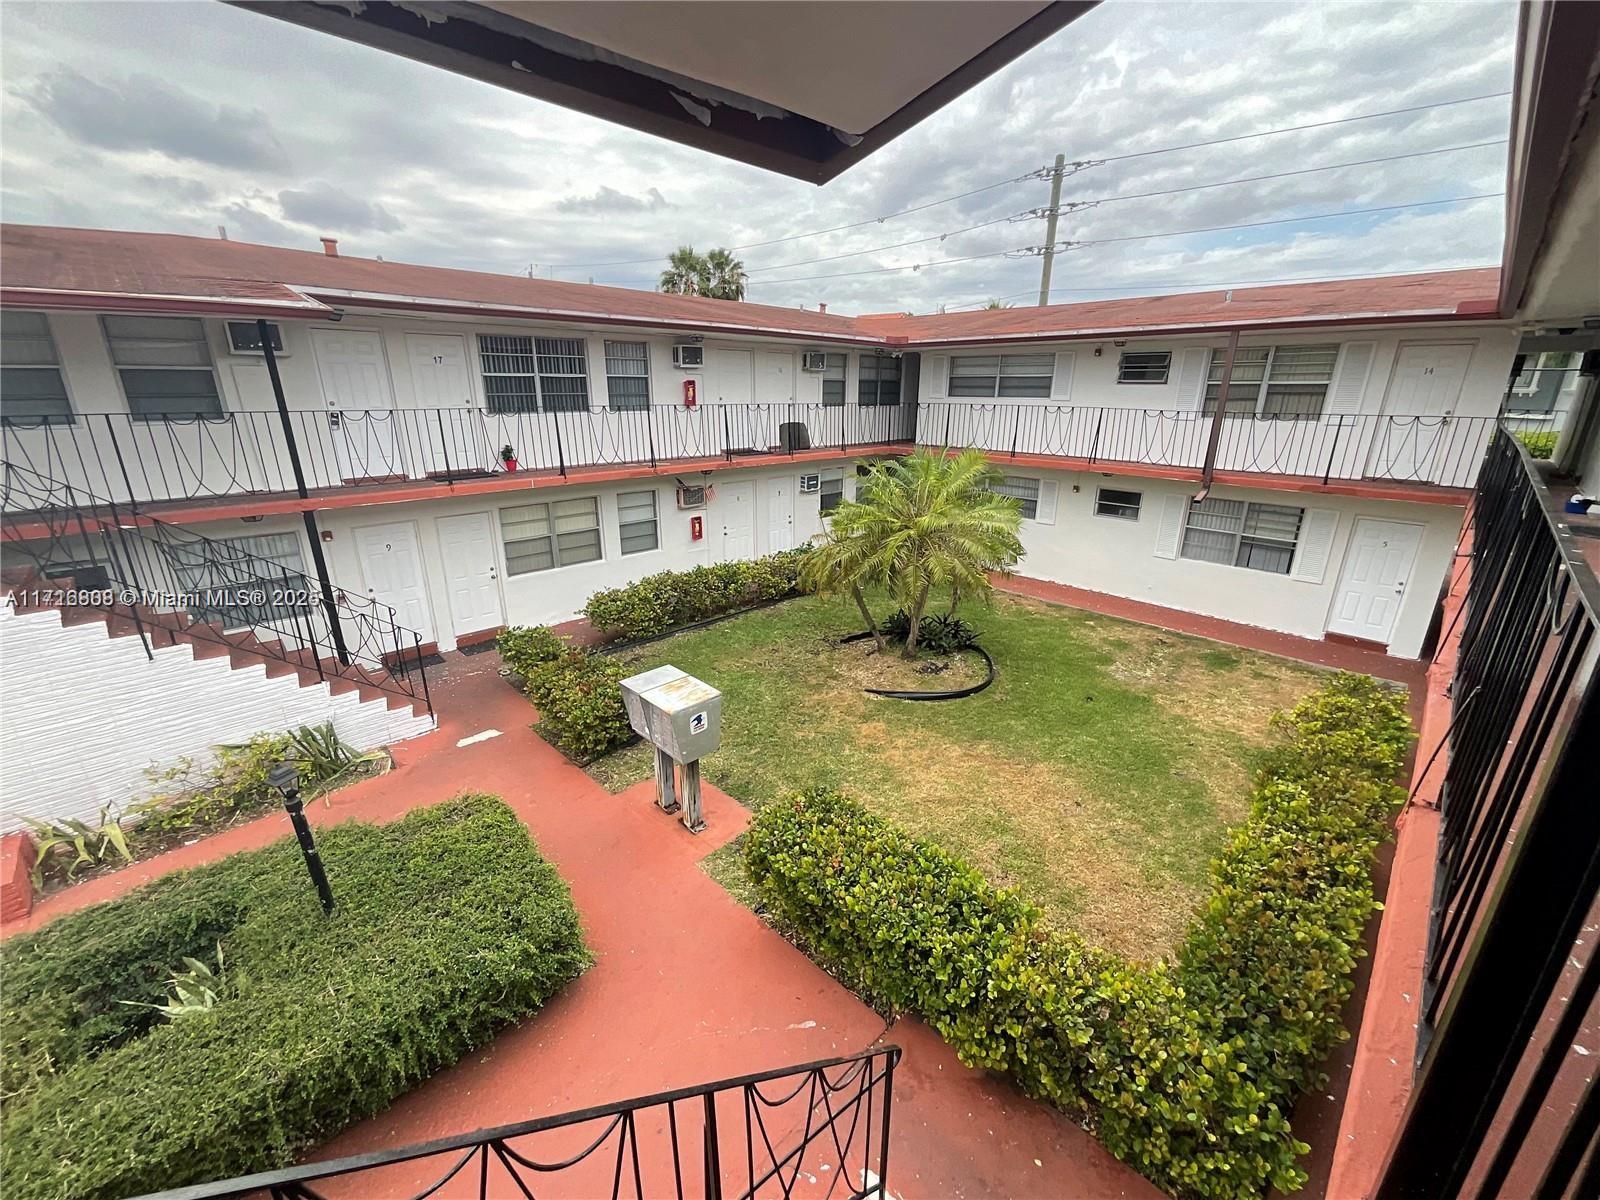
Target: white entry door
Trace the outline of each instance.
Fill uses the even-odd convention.
[[[766,553],[792,549],[795,544],[794,519],[794,480],[788,476],[768,480],[766,488],[767,542]]]
[[[1438,473],[1449,468],[1457,452],[1455,423],[1451,419],[1464,383],[1473,347],[1459,344],[1401,346],[1374,440],[1372,475],[1377,478],[1421,482],[1439,482]]]
[[[421,635],[423,641],[431,641],[434,637],[421,556],[415,524],[409,521],[355,528],[353,532],[358,556],[369,596],[395,609],[396,622]]]
[[[712,350],[707,353],[710,400],[717,403],[738,404],[748,404],[752,398],[752,355],[750,351]]]
[[[1424,527],[1419,525],[1359,518],[1352,533],[1327,630],[1388,645],[1408,584]]]
[[[312,330],[313,348],[328,414],[328,434],[333,450],[332,461],[343,481],[404,477],[405,469],[400,456],[392,386],[382,338],[377,332],[339,329]]]
[[[453,633],[460,636],[499,627],[504,621],[498,573],[498,564],[493,525],[488,513],[474,513],[457,516],[438,517],[436,522],[445,574],[448,602]]]
[[[418,474],[493,470],[497,447],[490,446],[482,416],[473,404],[465,342],[461,335],[406,333],[405,344],[417,412],[403,413],[399,419],[406,424],[405,441],[413,457],[412,468]]]
[[[720,484],[716,489],[714,516],[721,524],[720,561],[744,560],[754,558],[753,526],[754,487],[751,482]]]

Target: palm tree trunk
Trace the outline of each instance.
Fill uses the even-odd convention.
[[[920,633],[920,622],[926,606],[929,588],[925,585],[920,591],[911,612],[905,645],[901,657],[908,661],[914,661],[917,641]]]
[[[861,588],[857,585],[852,584],[850,589],[853,598],[864,620],[874,639],[878,652],[882,653],[887,649],[884,637],[876,624],[865,601]]]

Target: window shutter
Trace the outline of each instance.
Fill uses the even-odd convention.
[[[1169,495],[1164,500],[1156,539],[1155,556],[1174,560],[1178,555],[1183,528],[1184,512],[1189,497],[1178,495]]]
[[[1201,410],[1210,353],[1206,348],[1195,347],[1184,350],[1182,354],[1178,385],[1178,406],[1182,411],[1195,412]]]
[[[1054,524],[1056,520],[1058,485],[1057,481],[1050,479],[1041,479],[1037,501],[1035,521],[1040,524]]]
[[[949,360],[948,355],[928,355],[924,360],[928,387],[927,392],[929,398],[934,399],[946,397]]]
[[[1327,414],[1354,414],[1360,412],[1362,400],[1375,355],[1376,341],[1349,342],[1342,346],[1340,358],[1324,409]]]
[[[1330,556],[1339,518],[1337,510],[1325,509],[1307,509],[1291,575],[1296,580],[1317,584],[1323,583]]]
[[[1073,373],[1074,357],[1073,352],[1056,352],[1051,390],[1051,399],[1065,401],[1070,399]]]

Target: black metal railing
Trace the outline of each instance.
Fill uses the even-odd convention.
[[[1600,628],[1600,586],[1529,454],[1510,429],[1501,429],[1490,448],[1473,506],[1472,558],[1454,681],[1435,893],[1421,1007],[1422,1054],[1417,1084],[1380,1191],[1380,1197],[1600,1196],[1600,1089],[1586,1060],[1600,1031],[1600,956],[1593,951],[1600,917],[1600,708],[1595,680]]]
[[[916,427],[915,405],[714,404],[693,407],[655,405],[637,410],[594,409],[498,413],[472,407],[325,411],[289,410],[287,421],[276,411],[231,412],[214,416],[134,417],[128,414],[80,414],[69,422],[8,421],[0,425],[0,457],[43,476],[126,504],[295,491],[296,483],[289,447],[297,449],[307,486],[314,490],[357,484],[428,480],[449,481],[485,477],[508,469],[502,451],[511,448],[517,470],[562,474],[585,467],[730,461],[745,456],[792,455],[808,449],[852,450],[911,442]]]
[[[449,1195],[532,1198],[536,1195],[705,1198],[825,1196],[839,1200],[883,1200],[890,1195],[887,1182],[894,1073],[901,1051],[886,1045],[864,1053],[743,1076],[409,1146],[155,1193],[139,1200],[215,1200],[256,1194],[279,1200],[316,1200],[325,1194],[315,1186],[332,1182],[338,1195],[430,1197],[450,1185]]]
[[[419,633],[397,623],[394,609],[372,597],[324,586],[299,569],[252,552],[238,540],[213,539],[140,513],[128,505],[89,494],[14,464],[4,462],[0,491],[4,512],[30,514],[6,521],[4,565],[15,603],[26,606],[86,609],[130,622],[152,657],[154,647],[183,640],[214,643],[261,658],[282,661],[314,673],[318,679],[348,679],[431,707]]]
[[[1328,414],[1311,417],[1256,415],[1225,415],[1219,431],[1214,470],[1304,477],[1325,482],[1365,479],[1456,487],[1471,487],[1497,421],[1494,417],[1414,416],[1379,414]],[[1214,417],[1205,412],[1062,404],[937,401],[920,403],[917,439],[920,444],[975,447],[1003,455],[1040,455],[1098,463],[1204,469]],[[1562,414],[1554,413],[1520,422],[1530,433],[1559,429]]]

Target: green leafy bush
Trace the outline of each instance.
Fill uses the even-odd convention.
[[[633,735],[621,697],[620,682],[628,673],[610,658],[570,648],[558,658],[535,667],[526,678],[526,692],[541,716],[534,729],[573,760],[583,765],[626,743]]]
[[[590,596],[583,612],[592,625],[611,637],[630,640],[659,636],[674,628],[767,601],[798,594],[800,565],[807,551],[803,549],[776,553],[753,561],[732,561],[680,571],[661,572],[621,587],[599,591]]]
[[[1522,431],[1514,434],[1526,449],[1533,459],[1548,459],[1552,457],[1559,435],[1557,431]]]
[[[1339,1022],[1366,923],[1375,907],[1369,867],[1402,792],[1394,784],[1411,737],[1402,697],[1363,677],[1341,675],[1277,722],[1284,736],[1256,779],[1251,812],[1213,867],[1213,892],[1172,964],[1134,965],[1068,934],[1043,930],[1033,907],[934,845],[919,841],[838,794],[818,790],[761,810],[746,837],[746,871],[774,918],[831,970],[885,1011],[917,1011],[972,1065],[1007,1072],[1030,1094],[1087,1113],[1107,1148],[1174,1194],[1233,1200],[1255,1199],[1269,1186],[1291,1191],[1305,1179],[1295,1160],[1308,1149],[1294,1138],[1287,1118],[1299,1093],[1318,1082],[1318,1063],[1346,1035]]]
[[[515,674],[524,680],[537,667],[560,657],[572,648],[569,644],[545,626],[521,626],[505,629],[496,638],[496,646],[505,665]]]
[[[493,796],[464,796],[381,827],[351,823],[318,832],[318,843],[339,904],[324,918],[293,839],[158,880],[120,899],[63,917],[43,930],[0,944],[5,986],[0,1024],[0,1079],[7,1122],[0,1160],[9,1199],[116,1197],[285,1165],[345,1127],[388,1107],[400,1094],[536,1009],[590,962],[568,890],[511,811]],[[176,968],[190,958],[214,961],[226,955],[210,1008],[170,1021],[162,1014]]]

